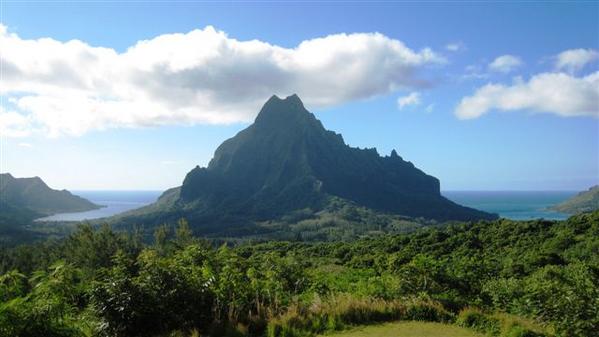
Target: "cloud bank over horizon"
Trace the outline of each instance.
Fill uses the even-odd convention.
[[[2,83],[0,90],[4,104],[0,108],[0,132],[7,137],[24,137],[37,132],[52,137],[64,135],[78,136],[93,130],[178,124],[224,124],[251,121],[264,101],[272,94],[285,95],[296,93],[310,106],[326,107],[403,90],[422,89],[432,84],[422,73],[425,67],[446,63],[442,56],[428,48],[413,50],[400,41],[378,33],[335,34],[303,41],[294,48],[286,48],[257,40],[239,41],[210,26],[185,33],[166,34],[138,42],[122,53],[110,48],[91,46],[85,42],[77,40],[62,42],[51,38],[23,39],[0,24],[0,48],[2,52]]]

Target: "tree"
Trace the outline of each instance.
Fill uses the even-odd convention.
[[[181,247],[187,246],[193,242],[193,234],[189,226],[189,224],[187,220],[183,218],[181,218],[178,222],[178,226],[176,230],[176,243]]]
[[[155,245],[158,250],[163,255],[166,251],[167,244],[167,240],[169,236],[170,231],[168,226],[165,224],[163,224],[156,229],[154,233]]]

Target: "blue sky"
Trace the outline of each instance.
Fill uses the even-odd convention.
[[[0,171],[19,176],[41,176],[52,188],[83,189],[162,189],[179,185],[187,172],[196,165],[206,165],[219,144],[249,124],[261,102],[273,92],[283,96],[296,91],[327,128],[342,133],[348,145],[375,148],[385,156],[393,149],[426,172],[439,178],[443,190],[580,190],[599,183],[599,109],[598,94],[599,5],[595,3],[374,3],[305,3],[237,2],[225,3],[101,3],[31,3],[3,2],[1,22],[5,28],[3,44],[5,48],[3,87],[0,126],[2,140]],[[127,72],[152,59],[151,67],[164,61],[159,54],[172,47],[172,53],[165,56],[180,60],[169,65],[192,70],[184,83],[160,73],[139,81],[123,80],[123,90],[151,92],[151,103],[135,101],[141,112],[128,116],[125,106],[115,105],[116,114],[106,110],[104,103],[128,104],[131,97],[112,97],[123,77],[102,77],[114,60]],[[220,64],[200,68],[192,58],[211,49],[201,44],[220,33],[227,44],[257,40],[265,44],[258,47],[246,43],[240,50],[244,58],[228,54]],[[290,78],[269,62],[252,56],[257,48],[269,55],[289,55],[295,71]],[[183,103],[187,96],[163,83],[185,84],[211,96],[211,103]],[[320,56],[320,47],[325,55],[335,55],[334,67],[321,73],[334,82],[319,81],[308,69]],[[139,42],[174,33],[142,50],[140,56],[120,57]],[[73,97],[87,97],[114,85],[96,98],[100,118],[85,110],[88,106]],[[324,44],[312,43],[311,53],[293,53],[300,43],[324,38]],[[210,82],[194,83],[192,74],[212,75]],[[82,93],[67,82],[90,84],[90,90]],[[204,33],[194,38],[187,34],[196,29]],[[357,70],[344,69],[343,62],[352,63]],[[398,66],[382,66],[396,57]],[[239,87],[226,80],[244,79]],[[51,38],[56,44],[40,42],[39,38]],[[179,45],[168,44],[168,40],[183,39]],[[83,46],[65,43],[76,38]],[[167,107],[179,109],[171,117]],[[371,47],[355,52],[362,43]],[[147,82],[163,80],[151,88]],[[13,62],[20,73],[11,73]],[[166,109],[151,110],[162,103]],[[61,113],[73,107],[75,113]]]

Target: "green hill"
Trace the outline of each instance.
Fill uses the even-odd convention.
[[[67,212],[77,212],[95,209],[100,207],[83,198],[76,196],[65,190],[60,191],[52,189],[45,184],[39,177],[27,178],[16,178],[8,173],[0,174],[0,231],[5,232],[10,231],[14,231],[30,223],[37,218],[53,214]]]
[[[593,211],[599,209],[599,184],[590,188],[586,191],[581,192],[577,195],[559,204],[552,207],[552,209],[561,212],[571,214],[576,214],[584,212],[588,212]]]
[[[0,224],[5,223],[11,220],[15,221],[20,224],[28,223],[29,222],[36,218],[43,216],[44,214],[36,212],[30,209],[15,206],[9,203],[5,202],[0,199]]]
[[[95,209],[100,207],[81,197],[72,194],[66,190],[56,190],[52,189],[45,184],[42,179],[38,177],[26,178],[15,178],[8,173],[0,174],[0,200],[4,202],[20,208],[26,208],[35,212],[48,215],[51,214],[67,212],[77,212]]]

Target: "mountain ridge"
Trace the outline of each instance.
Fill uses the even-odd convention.
[[[271,220],[301,209],[323,210],[332,196],[378,211],[405,216],[433,219],[440,221],[494,219],[496,215],[458,205],[440,195],[440,181],[418,169],[411,162],[405,161],[393,150],[389,156],[381,157],[375,149],[358,149],[345,144],[342,135],[326,129],[316,117],[306,109],[296,94],[283,99],[273,96],[264,104],[254,123],[221,144],[206,168],[197,166],[186,175],[181,187],[169,190],[167,198],[160,198],[157,204],[145,207],[142,211],[131,212],[127,215],[143,215],[143,220],[153,218],[143,210],[154,214],[159,221],[173,220],[177,217],[186,217],[190,222],[219,227],[238,220],[261,221]]]

